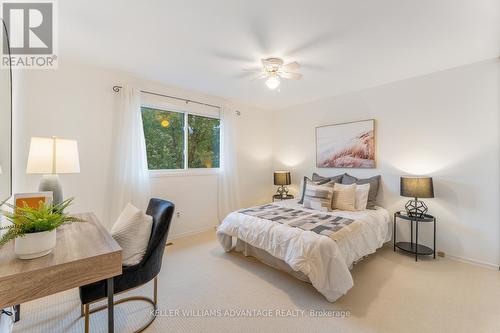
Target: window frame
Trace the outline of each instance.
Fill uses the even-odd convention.
[[[161,107],[146,103],[141,103],[141,121],[142,119],[142,108],[147,108],[169,112],[175,112],[183,114],[184,120],[184,126],[183,130],[184,136],[183,165],[183,169],[155,169],[151,170],[148,165],[148,170],[150,178],[154,178],[178,176],[195,176],[214,175],[219,173],[220,167],[216,168],[188,168],[188,142],[189,132],[188,116],[191,115],[214,119],[221,121],[220,117],[217,117],[199,113],[188,111],[187,110],[174,107]],[[223,133],[219,132],[219,154],[221,154],[221,142],[220,138]]]

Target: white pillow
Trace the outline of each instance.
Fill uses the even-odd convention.
[[[368,199],[369,192],[370,188],[370,184],[368,182],[367,184],[357,185],[356,187],[355,208],[357,211],[366,210]]]
[[[111,234],[112,236],[122,248],[122,264],[125,266],[131,266],[139,263],[142,259],[147,249],[152,227],[152,217],[128,203],[111,229]]]

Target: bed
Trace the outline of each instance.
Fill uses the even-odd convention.
[[[350,270],[355,263],[375,251],[391,238],[390,218],[386,209],[379,207],[371,210],[355,211],[340,211],[322,212],[305,208],[294,200],[286,200],[279,202],[249,208],[230,213],[217,229],[217,238],[226,252],[235,251],[252,256],[269,265],[288,272],[298,278],[311,283],[328,301],[334,302],[354,286]],[[233,245],[233,237],[236,241]]]

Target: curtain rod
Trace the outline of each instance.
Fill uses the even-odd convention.
[[[219,106],[205,103],[187,99],[182,98],[174,96],[157,93],[143,90],[140,91],[143,93],[159,96],[173,99],[183,101],[185,101],[187,105],[187,103],[193,103],[210,107],[216,108],[220,110],[222,108]],[[115,85],[114,87],[113,85],[113,91],[115,92],[119,92],[122,87],[122,86]]]

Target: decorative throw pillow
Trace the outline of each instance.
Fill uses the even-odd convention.
[[[353,211],[355,210],[356,188],[357,184],[346,185],[335,183],[334,186],[332,204],[332,208],[340,210]]]
[[[358,211],[365,210],[367,205],[368,198],[370,186],[370,184],[364,184],[362,185],[357,185],[356,188],[355,209],[356,210]]]
[[[333,188],[334,182],[329,182],[325,184],[319,185],[308,179],[306,179],[305,186],[305,193],[303,201],[303,207],[323,211],[331,211],[332,203],[333,192],[334,186]]]
[[[343,174],[342,175],[338,175],[331,177],[325,177],[321,176],[316,173],[312,174],[312,181],[317,184],[319,185],[328,183],[328,182],[332,181],[336,183],[341,183],[342,178]],[[301,200],[297,202],[302,205],[305,192],[305,188],[304,184],[306,183],[306,179],[307,179],[311,180],[308,177],[304,176],[303,182],[301,184]]]
[[[112,236],[122,248],[122,264],[125,266],[132,266],[139,263],[142,259],[147,249],[152,227],[152,217],[128,203],[112,227],[111,232]]]
[[[351,184],[355,183],[359,185],[370,183],[370,188],[368,198],[367,209],[375,209],[375,203],[380,184],[381,176],[379,175],[370,178],[364,179],[359,179],[350,175],[346,174],[342,177],[342,184]]]
[[[299,202],[298,200],[298,204],[303,204],[303,203],[306,187],[305,185],[308,179],[310,181],[312,180],[306,176],[304,176],[303,181],[301,185],[301,198]],[[317,181],[313,181],[315,184],[320,185],[328,183],[331,180],[328,178]]]
[[[327,181],[327,180],[336,182],[337,183],[342,183],[342,180],[343,174],[330,177],[325,177],[320,175],[316,173],[313,173],[312,176],[312,181],[317,183],[323,181]]]

